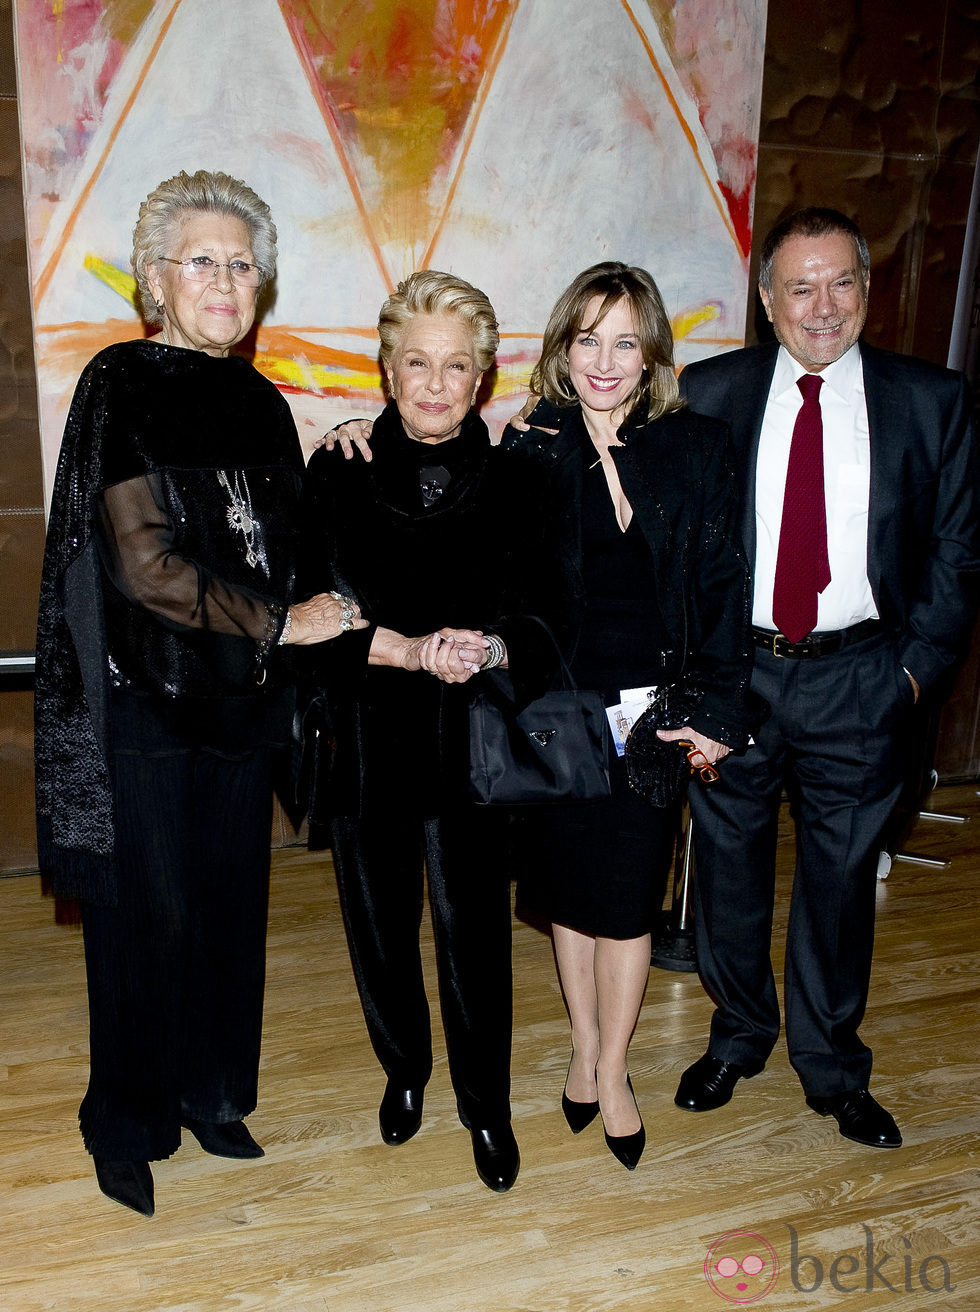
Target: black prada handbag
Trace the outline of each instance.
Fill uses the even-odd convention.
[[[512,807],[598,799],[609,795],[609,732],[601,693],[577,689],[563,660],[561,666],[562,687],[552,690],[517,712],[490,682],[478,691],[470,706],[470,796],[476,803]]]

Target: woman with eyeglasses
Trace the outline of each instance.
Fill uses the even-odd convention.
[[[730,749],[745,746],[749,724],[748,575],[736,537],[737,491],[729,464],[727,428],[687,410],[677,394],[671,327],[655,282],[645,270],[610,261],[585,270],[560,296],[545,329],[542,356],[531,377],[532,403],[505,431],[501,445],[545,468],[560,506],[564,567],[572,613],[571,668],[579,686],[601,689],[612,721],[628,719],[647,691],[694,667],[705,690],[702,704],[689,725],[661,736],[691,744],[689,759],[707,781]],[[676,828],[675,812],[655,809],[628,787],[624,759],[613,759],[611,798],[585,806],[542,808],[526,819],[522,905],[552,922],[556,958],[571,1025],[572,1053],[561,1104],[570,1129],[578,1134],[601,1113],[607,1147],[627,1169],[635,1169],[646,1143],[626,1061],[650,969],[651,930],[661,910]]]
[[[262,1011],[274,758],[291,737],[292,693],[280,646],[324,641],[363,624],[354,606],[328,594],[293,602],[302,454],[290,411],[277,389],[232,350],[252,327],[260,294],[276,274],[276,231],[267,205],[247,185],[222,173],[198,172],[165,180],[143,202],[134,233],[133,265],[146,318],[160,334],[108,347],[87,366],[78,384],[67,421],[52,498],[40,602],[36,670],[36,742],[39,857],[55,891],[81,905],[90,1014],[90,1082],[78,1115],[100,1187],[108,1197],[149,1217],[155,1208],[150,1162],[172,1155],[187,1128],[207,1153],[248,1159],[263,1155],[243,1121],[256,1105]]]

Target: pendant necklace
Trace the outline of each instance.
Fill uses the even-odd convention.
[[[216,470],[219,482],[229,496],[231,503],[226,512],[227,523],[233,532],[241,532],[243,536],[246,563],[253,568],[258,564],[258,557],[254,549],[255,527],[249,490],[245,473],[236,471],[234,475],[234,486],[232,486],[225,471]]]

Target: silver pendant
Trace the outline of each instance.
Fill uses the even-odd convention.
[[[252,531],[254,526],[252,520],[245,507],[239,503],[235,503],[228,508],[226,513],[229,526],[233,529],[241,531],[246,535]]]

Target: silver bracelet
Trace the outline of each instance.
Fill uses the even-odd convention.
[[[485,672],[497,668],[502,662],[506,655],[506,648],[504,643],[498,635],[491,633],[485,635],[488,645],[488,657],[481,669]]]
[[[287,609],[285,621],[282,629],[278,638],[278,645],[283,645],[288,642],[292,620],[291,610]]]

